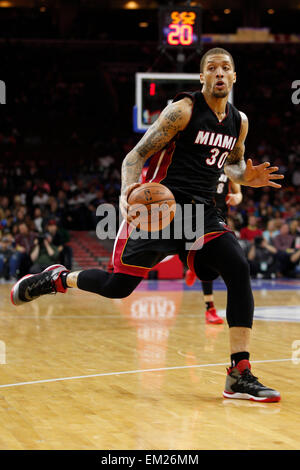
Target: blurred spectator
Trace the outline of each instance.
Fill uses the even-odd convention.
[[[32,263],[33,263],[29,271],[32,274],[40,273],[42,271],[47,267],[58,262],[59,258],[59,252],[58,247],[55,246],[52,241],[52,236],[48,233],[38,235],[34,241],[34,247],[30,255]]]
[[[300,237],[300,225],[299,220],[295,219],[289,223],[289,232],[292,236],[296,237]]]
[[[30,231],[27,224],[22,222],[17,225],[18,231],[15,237],[16,250],[20,255],[20,260],[18,277],[21,277],[27,274],[30,267],[32,263],[30,256],[31,251],[34,245],[34,241],[36,237],[36,232]]]
[[[292,248],[294,240],[295,240],[295,236],[290,234],[289,228],[289,224],[283,224],[281,228],[280,229],[280,233],[274,238],[273,243],[273,244],[278,251],[285,251]]]
[[[276,255],[277,251],[275,247],[270,244],[262,237],[256,237],[248,253],[248,259],[250,267],[250,275],[263,278],[275,278],[277,270],[277,262]]]
[[[300,249],[297,249],[295,245],[296,240],[296,236],[290,233],[290,229],[288,224],[283,224],[280,230],[280,234],[275,237],[274,241],[274,245],[277,249],[277,254],[279,274],[288,277],[294,277],[296,274],[296,269],[300,259]]]
[[[36,239],[36,234],[33,232],[29,231],[28,227],[26,223],[21,222],[18,226],[18,233],[15,238],[16,246],[16,248],[19,252],[24,253],[30,253],[32,248],[33,248],[35,237]]]
[[[241,230],[240,234],[240,238],[243,240],[253,241],[256,237],[261,236],[262,236],[262,231],[258,228],[257,223],[257,219],[255,216],[251,215],[250,217],[249,215],[249,221],[247,227],[243,227]]]
[[[266,201],[264,200],[260,200],[258,207],[255,213],[256,217],[265,225],[267,223],[269,216],[269,207]]]
[[[4,277],[7,280],[16,280],[20,263],[20,253],[15,249],[14,244],[13,237],[10,235],[5,235],[0,241],[0,277]]]
[[[276,228],[276,224],[274,219],[272,219],[268,221],[267,225],[267,229],[264,231],[263,232],[263,236],[267,243],[272,243],[273,239],[280,233],[278,229]]]
[[[34,210],[33,222],[34,222],[35,229],[36,231],[41,233],[43,230],[43,221],[42,212],[40,208],[41,207],[36,207]]]
[[[227,219],[227,225],[235,234],[238,239],[240,238],[240,233],[238,229],[237,231],[235,220],[232,216],[228,216]]]
[[[48,201],[49,197],[45,189],[41,188],[38,188],[37,193],[34,195],[32,203],[35,207],[37,205],[42,206],[46,206],[46,205]]]
[[[277,274],[279,276],[292,277],[292,278],[297,276],[300,259],[300,249],[289,249],[285,252],[281,251],[277,253],[278,265],[279,270]]]
[[[57,248],[59,255],[59,263],[60,263],[70,270],[72,269],[72,259],[73,255],[72,248],[66,244],[70,241],[70,237],[68,231],[62,228],[58,228],[57,224],[55,220],[49,220],[46,226],[46,231],[51,234],[52,238],[52,244]]]

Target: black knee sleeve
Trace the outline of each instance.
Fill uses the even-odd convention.
[[[211,281],[202,281],[202,289],[203,293],[205,296],[212,295],[213,293],[213,282]]]
[[[144,278],[120,273],[109,273],[99,269],[88,269],[79,273],[77,283],[78,288],[86,291],[95,293],[108,298],[124,298],[130,295],[137,286],[142,280]]]
[[[229,232],[205,244],[196,254],[194,260],[195,271],[201,272],[205,273],[206,269],[211,273],[215,272],[223,278],[227,288],[227,303],[226,314],[229,327],[239,326],[251,328],[253,323],[254,303],[251,284],[249,265],[243,251],[234,235]]]
[[[230,274],[226,273],[221,274],[227,287],[227,303],[226,316],[229,327],[244,327],[251,328],[253,323],[254,303],[253,295],[251,285],[249,265],[246,259],[241,257],[240,259],[235,259],[234,268]]]

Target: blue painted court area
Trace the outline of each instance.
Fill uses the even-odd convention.
[[[144,280],[137,289],[143,291],[147,290],[152,291],[176,291],[180,290],[189,291],[198,291],[202,290],[201,282],[197,280],[193,286],[189,287],[186,285],[184,280]],[[274,280],[260,279],[252,279],[251,282],[253,290],[262,290],[262,289],[278,291],[279,290],[288,290],[295,291],[300,290],[300,279],[278,279]],[[213,285],[215,291],[222,291],[227,289],[222,279],[217,279]]]
[[[286,306],[287,305],[278,305],[259,307],[255,307],[254,318],[255,320],[284,322],[293,322],[300,323],[300,279],[288,279],[264,280],[252,279],[252,285],[253,291],[296,291],[299,296],[299,304]],[[189,291],[202,292],[202,287],[200,281],[197,280],[193,286],[189,287],[186,285],[184,280],[145,280],[138,286],[137,290],[146,292],[153,291],[167,292]],[[220,278],[213,283],[214,291],[225,291],[226,287],[224,283]],[[218,315],[224,318],[226,317],[226,313],[225,309],[218,310]]]
[[[278,305],[274,306],[255,307],[254,314],[254,320],[260,320],[267,321],[265,320],[280,322],[293,322],[300,323],[300,305],[287,306]],[[225,309],[218,310],[218,315],[221,317],[226,318],[226,313]]]

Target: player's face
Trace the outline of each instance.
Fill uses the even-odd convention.
[[[236,74],[234,70],[233,65],[228,56],[224,54],[214,55],[208,56],[205,62],[204,67],[203,73],[200,73],[200,81],[203,85],[203,91],[205,91],[211,95],[217,98],[223,98],[227,96],[231,91],[232,87],[236,80]]]

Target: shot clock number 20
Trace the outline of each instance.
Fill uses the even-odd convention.
[[[178,47],[187,48],[197,48],[200,43],[200,19],[201,9],[196,7],[176,8],[165,7],[160,9],[160,42],[162,46],[173,49]]]

